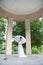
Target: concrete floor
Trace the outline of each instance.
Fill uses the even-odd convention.
[[[35,55],[29,55],[25,58],[18,58],[18,56],[14,54],[15,55],[8,55],[0,54],[0,65],[43,65],[43,55],[39,55],[33,54]]]

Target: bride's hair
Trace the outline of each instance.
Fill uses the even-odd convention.
[[[20,35],[20,42],[22,38]]]

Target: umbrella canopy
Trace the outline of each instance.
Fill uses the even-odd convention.
[[[14,39],[15,42],[19,43],[20,37],[22,37],[22,43],[23,45],[26,41],[26,40],[23,36],[19,35],[17,35]]]

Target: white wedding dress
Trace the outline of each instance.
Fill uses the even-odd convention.
[[[18,45],[18,56],[21,57],[27,57],[24,52],[21,42],[21,40]]]

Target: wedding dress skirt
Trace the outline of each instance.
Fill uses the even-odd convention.
[[[18,47],[18,56],[21,57],[27,57],[24,52],[22,45],[23,44],[19,44]]]

